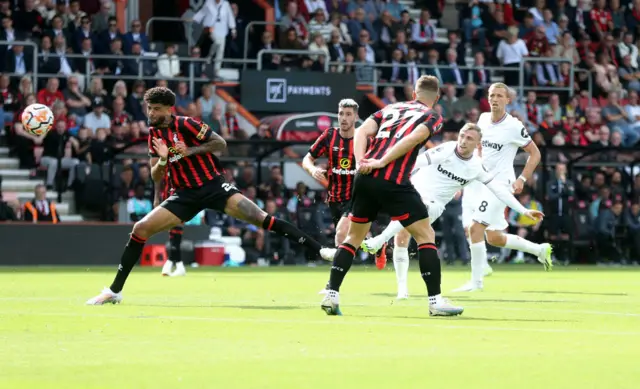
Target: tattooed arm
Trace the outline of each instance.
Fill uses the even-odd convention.
[[[188,156],[188,155],[203,154],[218,152],[226,149],[226,141],[219,135],[212,131],[207,141],[198,146],[189,147],[189,148],[184,147],[185,151],[181,154]],[[176,147],[180,152],[183,145],[176,144]]]

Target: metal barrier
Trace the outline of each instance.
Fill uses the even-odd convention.
[[[271,25],[286,26],[286,24],[281,22],[254,21],[250,21],[245,28],[244,41],[244,49],[243,58],[245,61],[248,60],[249,36],[250,27],[257,25]],[[243,66],[243,70],[246,70],[247,64],[250,62],[245,62]],[[275,41],[275,36],[274,39]]]
[[[193,21],[180,18],[176,17],[166,17],[154,16],[149,18],[145,26],[145,32],[148,38],[150,35],[150,28],[153,22],[163,21],[166,22],[178,22],[186,24],[187,28],[186,34],[187,42],[190,49],[194,45],[193,38]]]
[[[325,72],[329,72],[329,61],[330,57],[329,54],[324,51],[300,50],[294,50],[272,49],[263,49],[258,52],[257,57],[257,70],[262,70],[262,58],[263,54],[267,53],[278,54],[297,54],[302,55],[306,54],[311,55],[323,55],[327,59],[324,66],[325,68]]]
[[[568,91],[570,96],[573,95],[574,89],[575,74],[573,66],[570,67],[570,82],[568,87],[560,87],[556,86],[552,87],[544,86],[540,86],[530,87],[525,85],[525,67],[527,63],[554,63],[567,62],[573,65],[572,60],[560,57],[547,58],[541,57],[524,57],[519,66],[519,90],[518,92],[521,100],[524,100],[524,93],[525,89],[533,89],[543,91]],[[531,77],[536,77],[533,73]]]
[[[29,41],[8,41],[4,40],[0,42],[0,46],[18,46],[33,47],[33,68],[32,75],[34,80],[34,84],[37,85],[38,75],[38,60],[39,46],[35,42]],[[23,74],[19,74],[19,76],[23,76]],[[24,55],[26,55],[23,50]]]

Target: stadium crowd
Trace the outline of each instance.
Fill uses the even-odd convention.
[[[539,148],[566,146],[566,150],[554,148],[545,154],[556,167],[544,182],[542,172],[530,183],[521,201],[545,208],[548,218],[542,227],[529,225],[515,215],[510,218],[514,231],[551,240],[557,247],[558,260],[569,260],[571,248],[569,233],[596,244],[603,257],[619,264],[640,254],[640,177],[626,166],[635,159],[633,151],[640,139],[640,76],[637,39],[640,25],[640,2],[599,1],[477,1],[458,3],[459,29],[447,31],[447,43],[438,43],[436,31],[444,11],[444,2],[415,1],[417,7],[424,7],[416,21],[397,0],[276,0],[274,6],[281,29],[254,31],[258,39],[250,39],[249,53],[272,48],[324,51],[327,56],[263,55],[262,68],[287,71],[324,71],[328,59],[330,72],[353,72],[360,83],[378,83],[383,104],[409,99],[412,82],[425,73],[440,78],[443,94],[437,108],[446,119],[442,133],[435,141],[451,140],[465,121],[475,122],[480,114],[490,110],[485,91],[492,81],[503,80],[510,86],[520,85],[519,66],[525,57],[551,58],[546,62],[525,62],[525,86],[540,88],[524,93],[522,100],[514,93],[508,110],[525,124]],[[90,208],[94,193],[87,189],[93,167],[105,164],[111,157],[111,151],[146,137],[147,129],[141,100],[146,88],[168,82],[134,80],[141,69],[144,76],[174,77],[194,75],[210,81],[198,82],[195,92],[184,81],[173,85],[178,97],[176,113],[200,118],[226,139],[272,139],[272,128],[262,124],[254,135],[241,128],[236,105],[228,104],[224,113],[213,97],[218,66],[178,58],[176,45],[163,44],[164,53],[153,59],[142,56],[152,48],[139,20],[132,20],[129,31],[118,31],[111,1],[101,1],[100,11],[91,15],[82,11],[78,0],[65,1],[24,0],[17,9],[10,0],[0,0],[0,41],[32,41],[38,45],[36,64],[28,46],[8,44],[0,47],[0,88],[5,141],[22,167],[44,177],[47,188],[56,186],[58,158],[65,178],[62,187],[75,190],[78,205]],[[333,227],[324,208],[324,192],[313,193],[302,184],[286,189],[280,168],[270,168],[268,179],[257,183],[255,167],[249,163],[233,163],[226,172],[230,181],[269,211],[297,221],[302,228],[312,228],[329,241]],[[152,200],[153,186],[145,157],[119,159],[114,185],[109,196],[96,196],[102,201],[109,201],[109,211],[101,217],[110,220],[140,218],[150,208],[145,201]],[[227,217],[206,213],[202,221],[223,228],[227,234],[241,236],[256,258],[265,255],[295,258],[286,241],[264,244],[264,234]],[[246,21],[238,5],[221,0],[230,18],[211,40],[216,46],[216,56],[238,56],[244,49],[241,37]],[[56,116],[54,127],[45,138],[37,138],[24,131],[18,119],[24,106],[36,102],[50,106]],[[455,233],[445,241],[446,260],[467,259],[466,241]],[[566,164],[588,149],[592,166],[566,169]],[[195,61],[205,57],[211,49],[201,41],[187,51]],[[455,225],[455,213],[459,211],[454,200],[441,223]],[[137,59],[99,59],[95,54],[134,55]],[[131,153],[147,153],[143,144],[126,149]],[[617,146],[629,152],[596,152]],[[30,75],[36,66],[40,75],[37,85]],[[238,149],[239,155],[251,157],[251,148]],[[24,208],[13,205],[13,212],[24,214]],[[541,87],[564,87],[547,93]],[[466,57],[473,57],[473,66],[466,66]],[[206,17],[195,20],[208,27]],[[128,202],[127,213],[119,208]],[[118,80],[118,76],[132,76],[126,80]]]

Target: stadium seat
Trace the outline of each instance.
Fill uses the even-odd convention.
[[[143,266],[161,267],[167,259],[167,252],[166,248],[164,244],[152,244],[150,245],[146,245],[143,250],[140,261],[140,265]]]

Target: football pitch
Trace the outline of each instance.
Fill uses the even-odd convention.
[[[0,268],[0,388],[279,388],[314,389],[361,388],[365,389],[462,388],[467,389],[640,388],[640,268],[557,267],[547,274],[538,266],[501,266],[485,283],[485,291],[471,294],[447,293],[468,278],[467,268],[443,267],[443,292],[455,303],[465,307],[464,315],[451,318],[429,317],[425,289],[414,262],[410,271],[411,300],[395,302],[395,278],[392,269],[353,268],[341,289],[341,307],[345,317],[328,317],[319,307],[319,291],[326,283],[329,268],[239,268],[193,269],[183,278],[161,278],[158,269],[135,269],[129,279],[122,305],[86,306],[82,304],[111,282],[115,268]]]

